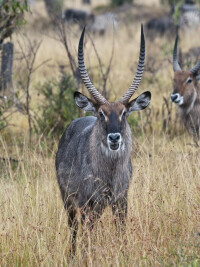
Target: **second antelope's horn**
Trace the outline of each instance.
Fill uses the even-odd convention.
[[[200,60],[191,70],[190,68],[190,72],[194,74],[197,74],[200,68]]]
[[[173,55],[173,67],[174,73],[176,71],[180,71],[181,69],[181,68],[178,62],[177,55],[177,48],[178,40],[178,36],[177,34],[174,46]]]

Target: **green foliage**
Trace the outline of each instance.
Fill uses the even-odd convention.
[[[12,105],[12,104],[11,100],[7,100],[7,98],[1,97],[0,100],[0,131],[5,128],[9,125],[8,121],[9,115],[9,110]]]
[[[28,5],[27,0],[18,1],[16,0],[8,1],[10,0],[0,0],[0,4],[7,14],[11,14],[15,15],[20,13],[24,14],[25,11],[28,11]]]
[[[0,19],[1,17],[0,24],[0,43],[2,43],[4,39],[11,36],[16,26],[22,23],[23,21],[24,13],[28,11],[28,5],[27,0],[0,0]]]
[[[56,137],[62,134],[64,129],[73,119],[77,118],[79,114],[77,106],[75,104],[73,95],[75,90],[75,84],[72,76],[67,73],[63,73],[61,79],[57,81],[53,80],[46,82],[42,85],[39,85],[37,89],[41,92],[44,97],[44,105],[39,108],[39,115],[36,119],[37,124],[36,127],[36,133],[43,134],[48,137],[52,137],[52,136]]]
[[[0,107],[0,130],[4,128],[6,122],[5,121],[3,117],[3,112],[1,106]]]
[[[46,6],[47,12],[48,12],[50,16],[60,16],[63,8],[64,1],[62,0],[44,0]]]
[[[53,1],[53,5],[52,6],[55,13],[59,15],[62,9],[63,5],[63,0],[55,0],[57,1]]]
[[[175,25],[179,25],[178,24],[181,14],[180,8],[184,1],[182,1],[184,0],[180,1],[176,4],[173,16],[174,21]]]
[[[124,4],[125,3],[131,3],[134,1],[132,0],[111,0],[112,7],[113,6],[119,6]]]
[[[142,132],[142,130],[140,124],[140,118],[135,114],[131,114],[128,118],[128,122],[131,128],[132,134],[135,136],[141,136]]]

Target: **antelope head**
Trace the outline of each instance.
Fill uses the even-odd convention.
[[[181,107],[182,108],[188,108],[190,111],[193,106],[197,96],[196,88],[197,82],[200,78],[200,74],[199,76],[198,72],[200,69],[200,61],[192,68],[188,71],[183,71],[178,63],[177,54],[178,35],[177,35],[174,46],[173,56],[173,60],[174,80],[174,90],[172,94],[171,95],[171,101],[175,103]]]
[[[151,97],[151,93],[147,91],[143,93],[133,100],[129,101],[132,96],[137,89],[141,80],[144,68],[145,52],[145,41],[143,31],[143,27],[141,27],[141,36],[140,53],[138,65],[136,74],[132,84],[126,93],[116,102],[108,102],[98,91],[91,82],[84,64],[83,45],[84,36],[85,28],[84,28],[79,42],[78,53],[78,58],[79,68],[82,79],[92,98],[92,100],[79,92],[75,92],[74,96],[76,104],[82,109],[86,111],[92,112],[97,118],[98,129],[101,133],[102,143],[112,151],[119,151],[122,146],[124,139],[126,135],[126,131],[127,117],[134,111],[138,111],[144,109],[149,105]]]

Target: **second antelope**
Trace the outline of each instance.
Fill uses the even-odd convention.
[[[84,64],[83,45],[85,28],[83,31],[79,43],[78,56],[79,68],[82,79],[92,98],[92,100],[79,92],[75,92],[74,96],[77,106],[88,112],[92,112],[94,116],[90,116],[73,120],[65,131],[59,143],[58,151],[56,157],[56,164],[57,178],[65,208],[68,214],[68,221],[69,225],[73,230],[73,238],[75,239],[77,228],[77,209],[81,212],[82,222],[92,222],[93,219],[99,217],[107,206],[111,205],[113,213],[123,221],[127,212],[127,194],[132,174],[131,156],[132,146],[132,136],[130,127],[127,121],[127,117],[134,111],[138,111],[147,107],[150,103],[151,95],[148,91],[143,93],[136,98],[130,101],[140,82],[143,74],[145,55],[145,43],[143,29],[141,27],[141,34],[140,55],[136,75],[128,91],[116,102],[108,102],[97,90],[91,82]]]
[[[171,100],[178,105],[178,110],[182,121],[185,127],[188,131],[194,138],[196,144],[199,139],[200,135],[200,88],[198,84],[198,80],[200,80],[200,75],[198,72],[200,69],[200,61],[192,68],[188,71],[183,71],[180,66],[178,62],[177,55],[177,51],[178,37],[177,35],[175,42],[173,56],[174,83],[174,90],[171,96]]]

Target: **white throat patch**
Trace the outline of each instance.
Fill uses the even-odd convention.
[[[187,110],[187,114],[193,109],[195,101],[197,97],[197,93],[195,89],[195,91],[193,97],[192,103],[191,104]]]
[[[102,153],[106,155],[106,157],[111,158],[116,158],[123,154],[125,150],[124,143],[121,143],[118,149],[116,150],[112,150],[107,146],[101,142],[101,145],[100,145]]]

